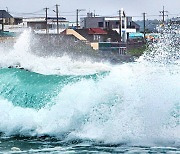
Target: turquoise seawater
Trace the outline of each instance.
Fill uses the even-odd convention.
[[[32,38],[31,33],[26,30],[19,38],[13,47],[0,48],[0,153],[104,153],[180,153],[180,68],[179,35],[176,35],[177,31],[171,33],[161,34],[159,41],[149,45],[150,49],[135,62],[130,63],[112,64],[105,62],[96,61],[82,57],[68,57],[68,53],[60,56],[51,55],[52,51],[48,51],[44,56],[39,47],[37,52],[30,48],[36,40]],[[44,44],[37,44],[41,47]],[[37,55],[40,51],[41,55]],[[61,53],[64,52],[59,49]]]
[[[143,85],[147,80],[141,81],[142,78],[138,79],[143,83],[134,82],[130,83],[132,76],[127,74],[124,76],[119,72],[123,72],[123,68],[117,72],[103,72],[90,75],[45,75],[32,72],[23,69],[13,68],[2,68],[0,71],[0,130],[1,134],[0,141],[0,153],[12,153],[16,152],[25,153],[180,153],[179,140],[178,136],[179,134],[179,103],[178,105],[179,96],[176,96],[179,91],[179,88],[173,89],[177,86],[174,82],[171,87],[167,92],[174,90],[174,94],[168,98],[164,93],[165,91],[160,92],[158,96],[162,102],[158,105],[148,98],[136,98],[137,94],[132,87],[136,85],[143,86],[139,88],[135,87],[140,96],[144,97],[141,92],[146,93],[154,87],[153,97],[155,95],[157,87],[162,86],[165,88],[164,80],[168,81],[172,79],[177,80],[179,75],[168,76],[162,72],[159,73],[160,80],[158,80],[159,85],[155,86],[153,82],[157,83],[154,75],[152,76],[152,84]],[[177,97],[168,106],[165,101],[170,103],[171,97]],[[170,79],[163,78],[162,73]],[[126,91],[119,88],[127,88]],[[141,103],[137,100],[146,101]],[[151,104],[146,104],[148,100]],[[125,97],[129,97],[127,101]],[[131,64],[130,67],[136,64]],[[160,97],[166,97],[165,99]]]
[[[53,101],[52,99],[59,94],[61,90],[65,85],[72,84],[84,79],[85,80],[91,79],[95,81],[99,78],[101,78],[107,74],[108,74],[108,72],[104,72],[91,75],[44,75],[28,71],[23,69],[11,68],[3,68],[5,69],[0,69],[0,96],[10,101],[16,106],[31,108],[39,109],[43,107],[48,103],[51,102],[49,105],[53,105]]]

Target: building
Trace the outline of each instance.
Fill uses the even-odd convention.
[[[146,31],[147,33],[151,33],[156,32],[154,33],[158,32],[157,28],[160,24],[161,22],[159,20],[155,19],[153,20],[146,20],[145,23]],[[144,32],[144,21],[142,20],[136,20],[138,21],[134,21],[139,25],[140,25],[140,32]]]
[[[120,38],[118,33],[117,32],[110,29],[92,28],[84,28],[82,29],[66,29],[66,30],[62,32],[62,34],[75,37],[74,38],[74,41],[79,41],[79,40],[91,46],[94,50],[98,50],[110,52],[112,51],[118,53],[122,54],[126,54],[126,44],[124,43],[120,43]]]
[[[176,18],[169,19],[171,20],[169,22],[173,24],[177,24],[180,25],[180,17],[176,17]]]
[[[22,18],[18,17],[14,17],[5,10],[0,10],[0,20],[2,25],[2,21],[3,19],[3,24],[6,25],[16,25],[22,23]]]
[[[75,29],[75,31],[84,37],[90,42],[119,42],[120,40],[119,34],[115,31],[109,29],[93,28],[85,28],[83,29]]]
[[[133,21],[132,18],[133,17],[126,16],[126,15],[122,8],[120,11],[120,15],[117,17],[101,17],[93,16],[93,14],[88,12],[87,17],[83,18],[81,18],[81,24],[80,22],[81,28],[94,28],[109,29],[117,31],[120,35],[121,41],[126,43],[129,37],[129,33],[134,33],[139,32],[140,28],[140,26]]]
[[[0,10],[0,30],[4,31],[17,32],[15,31],[23,26],[20,26],[21,22],[22,24],[23,18],[19,17],[13,17],[10,13],[5,10]]]
[[[0,10],[0,21],[1,27],[0,28],[3,32],[4,30],[4,25],[13,25],[14,23],[14,18],[5,10]]]
[[[24,18],[23,21],[24,26],[32,29],[37,33],[46,33],[46,18],[44,17],[35,17],[33,18]],[[48,33],[57,33],[57,18],[55,17],[48,17],[47,20],[47,25]],[[69,21],[66,20],[66,18],[60,17],[58,19],[59,26],[58,27],[60,32],[69,27]]]
[[[81,28],[96,28],[109,29],[116,30],[119,34],[120,18],[118,17],[95,17],[91,14],[93,13],[89,13],[88,12],[87,17],[83,18],[81,18],[80,24]],[[132,32],[136,32],[139,31],[140,27],[139,25],[135,23],[132,19],[132,17],[126,17],[126,21],[123,20],[122,23],[122,31],[124,31],[125,29],[126,27],[126,31],[128,33]],[[125,24],[124,22],[128,23],[127,24],[127,25],[125,28]]]
[[[1,24],[7,24],[11,25],[14,24],[14,20],[13,16],[12,16],[5,10],[0,10],[0,20]]]
[[[46,33],[46,26],[47,24],[48,33],[57,33],[57,18],[55,17],[48,17],[46,23],[46,18],[44,17],[36,17],[26,18],[18,17],[14,17],[8,13],[8,12],[4,10],[0,10],[0,28],[2,31],[17,32],[23,32],[25,29],[30,28],[34,30],[34,32],[39,33]],[[58,18],[59,22],[59,32],[60,32],[69,27],[69,21],[66,20],[66,18],[60,17]]]

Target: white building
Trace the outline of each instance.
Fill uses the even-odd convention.
[[[31,28],[35,33],[46,33],[46,18],[44,17],[33,17],[29,18],[23,18],[21,23],[20,23],[13,25],[5,25],[4,28],[5,31],[16,32],[22,32],[27,29]],[[48,33],[53,34],[53,33],[57,33],[57,18],[53,17],[48,17],[47,21],[47,25]],[[65,18],[60,17],[58,20],[59,33],[64,30],[68,28],[69,26],[69,21],[65,20],[67,19]]]
[[[48,17],[47,20],[47,26],[46,25],[46,18],[44,17],[36,17],[34,18],[24,18],[23,21],[23,25],[28,28],[30,28],[34,30],[34,32],[39,33],[46,33],[46,26],[48,31],[48,33],[52,34],[53,33],[57,33],[57,18],[53,17]],[[59,17],[58,19],[58,23],[59,31],[60,32],[64,30],[69,27],[69,21],[66,20],[66,18]]]

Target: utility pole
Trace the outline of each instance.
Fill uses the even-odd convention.
[[[58,9],[59,5],[57,3],[56,6],[56,12],[57,24],[57,34],[59,34],[59,10]]]
[[[2,9],[2,31],[4,31],[4,13]]]
[[[79,14],[79,9],[77,9],[76,12],[76,29],[78,29],[78,23],[79,21],[78,20],[79,16],[78,18]]]
[[[85,11],[85,9],[77,9],[76,12],[76,29],[78,29],[79,25],[79,12],[81,11]]]
[[[164,25],[165,21],[165,16],[169,16],[164,14],[169,12],[167,10],[166,12],[163,5],[163,10],[159,12],[163,15],[159,15],[162,16],[162,22]]]
[[[50,8],[44,8],[46,13],[46,19],[45,17],[46,23],[46,35],[48,32],[48,9]]]
[[[143,20],[144,30],[143,34],[144,32],[144,43],[146,39],[145,40],[146,34],[146,13],[143,13]]]
[[[8,8],[7,6],[6,8],[6,12],[9,13]],[[8,18],[8,24],[10,24],[10,18]]]
[[[119,10],[119,29],[120,41],[121,43],[122,37],[122,23],[121,10]]]

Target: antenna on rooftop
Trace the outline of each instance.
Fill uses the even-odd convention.
[[[6,11],[9,12],[8,9],[8,7],[6,7]]]

